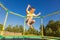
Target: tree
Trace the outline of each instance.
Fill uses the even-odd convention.
[[[45,31],[47,35],[51,34],[53,32],[51,28],[47,28]]]
[[[17,26],[12,27],[12,32],[18,32],[18,25],[15,25]]]
[[[37,30],[33,28],[34,29],[29,28],[27,31],[28,34],[38,35],[38,30]]]
[[[60,26],[57,31],[57,35],[58,33],[60,36]]]
[[[18,31],[19,29],[19,32],[23,33],[24,29],[22,25],[20,25]]]
[[[46,35],[50,35],[57,36],[57,35],[60,36],[57,34],[60,34],[60,21],[56,21],[50,20],[48,24],[47,24],[45,29]],[[52,33],[52,34],[51,35],[51,33]]]
[[[52,24],[56,22],[54,20],[50,20],[48,24]]]
[[[12,27],[11,25],[7,25],[9,26],[5,28],[5,31],[7,31],[11,32],[12,30],[11,26]]]
[[[0,32],[2,30],[3,26],[3,24],[0,24]]]

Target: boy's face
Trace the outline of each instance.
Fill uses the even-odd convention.
[[[32,13],[36,12],[35,11],[35,9],[33,8],[29,11]]]

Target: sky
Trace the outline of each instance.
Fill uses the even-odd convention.
[[[39,14],[37,13],[41,12],[41,15],[39,16],[44,16],[48,14],[50,14],[55,11],[58,10],[60,10],[60,0],[0,0],[1,3],[10,11],[20,14],[24,16],[26,16],[26,9],[29,3],[30,4],[32,8],[33,7],[36,9],[35,14]],[[19,24],[25,25],[23,24],[24,22],[24,18],[20,17],[10,14],[9,13],[8,19],[6,25],[10,25],[8,24],[15,25],[21,25]],[[52,20],[60,20],[59,18],[60,16],[60,14],[57,14],[57,15],[45,18],[44,19],[44,24],[46,27],[46,23],[47,24],[49,20],[54,19]],[[4,21],[4,20],[6,13],[1,7],[0,10],[0,14],[1,12],[0,17],[1,18],[0,23],[3,23]],[[36,21],[33,26],[37,29],[39,29],[41,23],[40,20],[42,20],[37,18],[33,20],[37,20]],[[26,28],[28,28],[27,26]],[[4,13],[4,14],[3,15],[3,13]]]

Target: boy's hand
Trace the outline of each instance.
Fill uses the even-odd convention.
[[[32,7],[29,5],[28,3],[28,7]]]
[[[41,15],[41,13],[40,11],[38,15]]]

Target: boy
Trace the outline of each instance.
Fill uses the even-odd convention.
[[[27,19],[26,22],[29,27],[33,29],[32,24],[36,21],[32,19],[34,18],[32,17],[36,16],[36,17],[40,15],[42,13],[40,13],[36,15],[34,14],[35,10],[35,8],[34,8],[29,5],[28,6],[26,10],[27,15]],[[27,9],[31,8],[30,9],[30,10]]]

